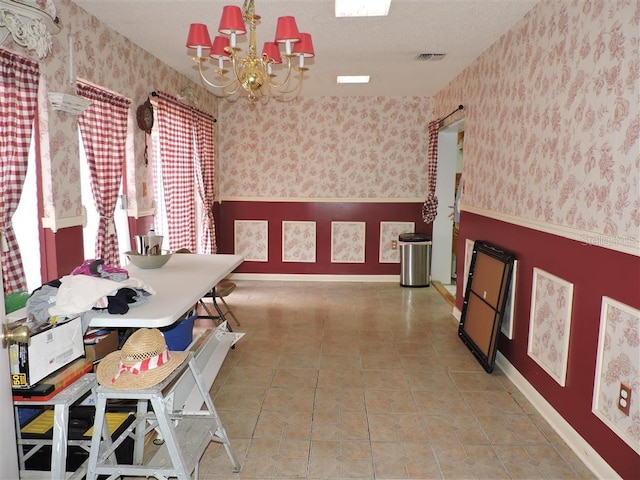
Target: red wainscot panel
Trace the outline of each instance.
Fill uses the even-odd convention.
[[[573,240],[462,211],[460,226],[459,251],[464,251],[465,239],[486,241],[513,253],[518,261],[513,339],[509,340],[502,334],[499,343],[499,351],[580,435],[597,450],[604,460],[624,478],[637,478],[640,456],[591,412],[592,405],[602,298],[607,296],[635,308],[640,308],[640,257],[602,247],[624,239],[586,234],[583,240]],[[573,284],[573,294],[566,383],[563,388],[527,354],[533,274],[536,267]],[[456,306],[462,310],[463,294],[460,281],[456,297]],[[458,255],[457,270],[461,279],[464,271],[464,255]]]
[[[422,203],[288,202],[227,201],[215,205],[216,233],[219,253],[234,253],[234,220],[268,220],[268,262],[244,262],[236,271],[240,273],[297,274],[364,275],[399,275],[400,263],[379,263],[380,233],[380,222],[415,222],[415,231],[431,234],[432,226],[424,223],[421,217]],[[282,221],[316,221],[317,250],[315,263],[282,262]],[[365,263],[331,263],[331,222],[366,222],[365,253]]]

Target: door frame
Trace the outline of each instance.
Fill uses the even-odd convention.
[[[438,200],[438,213],[433,223],[432,244],[431,279],[446,285],[451,284],[452,275],[455,271],[455,267],[452,263],[452,256],[453,208],[455,197],[455,175],[459,172],[458,163],[458,133],[464,130],[464,118],[440,130],[438,136],[438,155],[436,193]]]
[[[19,476],[16,437],[16,426],[14,414],[13,401],[11,389],[9,359],[9,351],[7,347],[3,349],[0,344],[0,409],[3,413],[0,417],[0,464],[2,467],[0,474],[0,478],[18,478]],[[4,294],[0,298],[0,323],[6,323]],[[0,276],[0,290],[4,291],[3,286],[2,276]]]

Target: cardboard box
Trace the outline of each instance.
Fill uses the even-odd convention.
[[[78,317],[63,324],[55,325],[46,324],[34,331],[30,331],[30,344],[13,344],[9,346],[10,368],[12,383],[12,388],[30,388],[45,377],[68,364],[72,361],[84,355],[84,348],[81,318]]]
[[[95,343],[89,344],[85,344],[85,354],[87,361],[95,362],[103,358],[108,354],[118,349],[119,343],[118,330],[112,330],[107,335],[103,336]]]

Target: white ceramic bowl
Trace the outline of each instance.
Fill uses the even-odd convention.
[[[127,251],[126,254],[130,261],[132,263],[139,268],[144,269],[152,269],[159,268],[163,266],[168,262],[172,255],[172,253],[164,250],[163,254],[157,255],[141,255],[134,251]]]

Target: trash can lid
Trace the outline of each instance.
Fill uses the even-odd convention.
[[[420,242],[431,241],[431,237],[429,235],[421,233],[403,233],[399,235],[399,241],[408,242]]]

